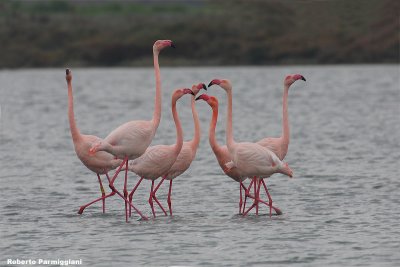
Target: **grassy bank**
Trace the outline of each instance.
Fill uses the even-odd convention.
[[[237,1],[173,1],[169,2],[121,1],[18,1],[6,0],[0,2],[0,68],[70,66],[114,66],[151,65],[151,44],[157,39],[173,39],[178,49],[174,51],[163,51],[163,65],[213,65],[310,64],[399,62],[399,1],[389,0],[317,1]]]

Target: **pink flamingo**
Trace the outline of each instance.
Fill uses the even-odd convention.
[[[192,96],[191,103],[192,114],[193,118],[195,131],[194,136],[192,140],[183,142],[182,148],[175,162],[165,175],[162,178],[162,179],[156,187],[154,191],[154,196],[164,180],[169,180],[169,186],[167,202],[168,204],[170,214],[172,217],[172,203],[171,199],[172,185],[173,180],[177,177],[184,173],[190,166],[196,155],[196,154],[200,139],[200,125],[197,111],[195,105],[195,97],[200,90],[203,89],[207,90],[205,83],[201,83],[192,86],[192,91],[194,95]]]
[[[90,170],[97,174],[98,181],[100,185],[100,189],[103,196],[87,204],[80,207],[79,214],[82,214],[85,208],[96,202],[102,200],[103,212],[104,214],[105,210],[105,199],[115,194],[114,190],[110,194],[106,195],[101,181],[100,175],[105,174],[109,181],[108,171],[117,168],[122,162],[122,160],[114,159],[114,156],[106,152],[100,152],[93,156],[89,155],[89,149],[93,144],[102,140],[98,137],[91,135],[85,135],[81,134],[76,124],[73,108],[72,78],[72,72],[68,69],[66,69],[66,79],[68,87],[68,114],[71,133],[75,151],[78,157],[85,166]]]
[[[276,154],[280,160],[284,159],[287,153],[288,149],[290,135],[289,132],[288,109],[288,92],[290,87],[295,81],[300,80],[306,81],[303,75],[297,74],[292,75],[288,75],[284,80],[283,104],[282,125],[282,135],[277,138],[268,137],[261,140],[257,142],[257,143],[266,148],[267,148]],[[272,203],[272,199],[269,193],[266,185],[264,180],[261,181],[268,196],[270,202]]]
[[[154,181],[158,178],[167,173],[175,162],[183,146],[183,132],[176,108],[176,101],[186,94],[194,94],[191,90],[187,88],[183,89],[176,89],[172,96],[172,112],[174,121],[176,128],[176,144],[172,145],[158,145],[149,147],[143,155],[129,162],[128,169],[141,177],[129,195],[129,201],[131,201],[135,191],[143,179],[148,179],[152,181],[151,189],[149,199],[148,201],[152,209],[153,217],[155,217],[155,212],[153,202],[153,198],[166,215],[165,210],[159,202],[154,193]]]
[[[210,96],[203,94],[196,98],[196,100],[203,100],[207,102],[211,107],[213,112],[212,117],[210,124],[209,131],[209,142],[212,149],[215,155],[220,166],[226,175],[230,177],[235,181],[240,183],[239,188],[240,193],[239,208],[239,214],[243,213],[242,212],[242,207],[243,203],[242,198],[242,188],[246,193],[247,189],[243,184],[243,182],[247,177],[241,175],[236,167],[233,167],[229,169],[225,166],[226,163],[232,161],[226,145],[220,146],[217,142],[215,135],[215,131],[218,118],[218,101],[216,97]],[[271,206],[276,212],[277,214],[281,214],[281,212],[277,207]],[[247,195],[253,198],[256,197],[252,196],[247,192]],[[264,201],[260,200],[260,201],[266,204]]]
[[[160,70],[158,60],[159,52],[166,47],[175,47],[171,40],[157,40],[153,46],[153,51],[154,65],[156,81],[156,86],[155,107],[152,120],[148,121],[130,121],[120,126],[114,130],[102,141],[92,146],[89,152],[93,154],[99,151],[106,151],[123,160],[109,184],[110,188],[118,194],[120,193],[115,189],[114,182],[122,168],[125,164],[124,198],[126,202],[125,207],[126,217],[126,221],[128,221],[127,205],[129,202],[127,198],[128,195],[127,184],[128,160],[132,160],[141,156],[146,150],[150,144],[155,134],[160,122],[161,114],[161,87]],[[136,207],[132,206],[135,210],[142,218],[147,219]]]
[[[210,82],[209,87],[215,84],[220,86],[226,92],[228,97],[227,114],[226,141],[229,153],[231,157],[231,161],[225,164],[228,169],[229,170],[236,167],[241,177],[256,177],[263,178],[268,177],[274,173],[279,172],[292,177],[292,172],[287,163],[283,163],[274,153],[258,144],[247,142],[236,143],[233,138],[232,121],[232,86],[229,80],[223,80],[215,79]],[[251,208],[250,208],[243,214],[245,215],[254,207],[256,207],[256,214],[258,214],[258,202],[260,202],[259,193],[262,179],[259,179],[257,189],[255,185],[255,200]],[[272,203],[269,203],[270,209],[270,217],[271,215]],[[257,183],[254,178],[252,183]]]

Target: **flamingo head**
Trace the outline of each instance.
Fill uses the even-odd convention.
[[[71,70],[67,68],[66,71],[66,81],[69,82],[72,80],[72,74]]]
[[[194,95],[197,95],[200,90],[202,89],[207,90],[207,88],[205,84],[204,83],[200,83],[196,85],[193,85],[191,90],[193,91]]]
[[[175,46],[171,40],[158,40],[154,43],[153,47],[153,51],[155,52],[159,52],[166,47],[171,47],[175,48]]]
[[[178,99],[182,97],[182,96],[186,94],[190,94],[194,95],[193,91],[191,89],[187,88],[182,88],[184,89],[178,89],[174,91],[172,98],[177,100]]]
[[[208,94],[203,94],[196,98],[196,102],[198,100],[203,100],[207,102],[212,108],[217,107],[218,107],[218,99],[216,97],[207,95]]]
[[[300,80],[306,81],[306,80],[303,75],[297,74],[292,74],[294,75],[290,75],[286,76],[285,81],[284,79],[284,84],[285,86],[289,86],[293,84],[295,81]]]
[[[226,91],[231,90],[232,88],[231,82],[229,80],[225,79],[214,79],[209,83],[208,87],[212,86],[213,85],[218,85],[223,89]]]

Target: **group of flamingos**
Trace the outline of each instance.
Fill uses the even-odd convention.
[[[150,121],[140,120],[127,122],[114,130],[104,139],[91,135],[84,135],[80,133],[75,121],[73,107],[72,82],[72,74],[70,70],[66,69],[66,79],[68,87],[68,112],[71,134],[77,156],[87,168],[97,174],[102,196],[80,207],[78,214],[82,214],[85,208],[101,200],[104,214],[105,210],[105,199],[116,194],[124,200],[126,222],[131,215],[132,209],[143,219],[147,220],[146,216],[139,211],[133,204],[133,195],[143,179],[151,179],[151,187],[148,201],[154,218],[156,216],[153,201],[159,206],[163,213],[168,214],[156,196],[157,191],[165,180],[169,180],[169,188],[167,201],[170,215],[172,216],[171,194],[173,180],[188,169],[195,157],[200,139],[200,128],[198,116],[195,105],[195,100],[204,100],[212,108],[212,117],[209,129],[209,142],[220,166],[226,175],[239,183],[240,198],[239,203],[239,214],[247,215],[254,207],[258,216],[259,203],[268,205],[270,217],[273,209],[278,215],[282,213],[278,208],[272,205],[272,199],[269,193],[264,179],[275,173],[282,173],[292,178],[293,174],[287,163],[282,162],[287,153],[289,142],[289,127],[287,109],[287,100],[289,87],[297,80],[306,80],[303,76],[298,74],[287,76],[284,81],[283,108],[283,132],[281,137],[275,138],[265,138],[256,143],[246,142],[234,142],[232,124],[232,86],[228,79],[213,79],[208,86],[217,85],[225,90],[228,99],[227,108],[226,145],[222,146],[217,143],[215,133],[218,114],[218,101],[216,97],[205,94],[195,97],[201,89],[207,90],[206,85],[202,83],[186,88],[175,90],[172,96],[172,110],[173,118],[176,128],[176,143],[172,145],[161,145],[149,146],[159,125],[161,117],[161,84],[158,58],[160,51],[167,47],[175,47],[171,40],[157,40],[153,46],[153,53],[156,84],[155,105],[153,116]],[[191,106],[195,129],[195,133],[192,141],[183,141],[183,132],[176,108],[176,102],[186,94],[191,95]],[[140,178],[130,193],[127,188],[128,171],[136,173]],[[114,185],[116,179],[121,171],[125,173],[123,193],[119,192]],[[100,176],[106,174],[111,192],[106,195]],[[260,198],[260,189],[262,185],[269,200],[265,201]],[[246,209],[247,197],[254,201],[250,207]],[[117,169],[111,179],[108,173],[112,169]],[[249,178],[251,183],[246,187],[242,182]],[[157,178],[162,179],[155,185]]]

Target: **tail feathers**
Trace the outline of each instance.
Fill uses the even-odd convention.
[[[281,173],[286,175],[290,177],[291,179],[293,176],[293,172],[289,166],[288,163],[285,162],[281,168]]]
[[[231,169],[235,167],[235,165],[233,161],[228,161],[230,162],[225,163],[225,165],[228,171]]]

